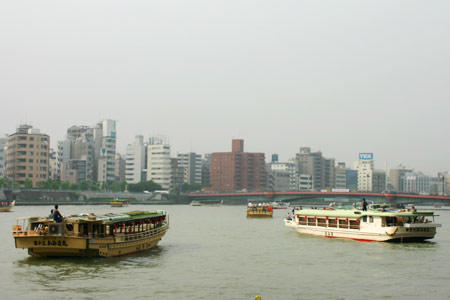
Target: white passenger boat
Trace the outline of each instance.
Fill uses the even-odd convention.
[[[381,211],[377,210],[364,211],[356,209],[304,209],[295,211],[295,216],[292,218],[285,219],[285,225],[298,231],[296,232],[334,238],[347,238],[362,241],[399,241],[403,242],[416,241],[423,241],[427,239],[432,239],[436,233],[436,228],[442,225],[434,223],[434,212],[418,212],[410,210]]]
[[[287,209],[289,207],[290,203],[285,202],[281,202],[276,201],[272,202],[271,203],[271,207],[272,205],[273,209]]]
[[[192,206],[221,206],[223,204],[223,200],[218,201],[214,200],[210,200],[202,201],[193,200],[190,204]]]

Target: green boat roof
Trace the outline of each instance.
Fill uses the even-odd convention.
[[[99,221],[109,223],[113,223],[117,222],[134,220],[139,219],[156,217],[160,216],[164,216],[166,213],[163,211],[155,211],[151,212],[147,211],[130,211],[132,212],[116,213],[108,213],[100,215],[91,214],[87,214],[73,215],[67,217],[66,219],[76,221],[86,221],[97,222]]]
[[[304,209],[302,210],[297,210],[294,214],[301,216],[308,216],[327,217],[350,218],[359,218],[365,216],[389,217],[404,216],[432,216],[435,214],[432,212],[410,212],[390,211],[384,211],[372,210],[364,211],[356,209],[351,210],[345,209],[338,209],[334,210],[324,209]]]

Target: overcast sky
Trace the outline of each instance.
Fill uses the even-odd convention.
[[[1,104],[0,133],[12,133],[20,122],[27,122],[51,135],[52,144],[63,138],[68,127],[75,124],[93,125],[104,117],[118,120],[118,150],[122,152],[136,134],[168,136],[172,145],[172,153],[191,151],[202,153],[229,151],[232,138],[245,138],[247,151],[279,153],[281,160],[290,159],[302,145],[322,151],[325,156],[352,164],[359,152],[375,152],[376,167],[405,165],[430,174],[450,169],[450,1],[378,0],[374,1],[230,0],[165,0],[37,1],[5,0],[0,2],[0,98]]]

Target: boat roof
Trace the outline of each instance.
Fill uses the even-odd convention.
[[[88,214],[80,214],[67,216],[65,219],[69,221],[76,222],[102,222],[111,223],[125,221],[162,216],[166,214],[164,211],[130,211],[132,212],[114,213],[108,213],[100,215],[92,214],[94,213]],[[16,220],[23,220],[36,219],[36,221],[49,220],[48,218],[36,217],[23,217]]]
[[[397,211],[384,211],[372,210],[364,211],[356,209],[336,209],[332,210],[328,209],[304,209],[302,210],[298,210],[294,213],[297,215],[304,216],[340,217],[345,218],[359,218],[365,216],[389,217],[406,216],[432,216],[435,214],[432,212],[427,212]]]

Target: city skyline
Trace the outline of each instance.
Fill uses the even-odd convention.
[[[248,150],[279,154],[284,161],[293,156],[301,146],[307,146],[350,164],[360,152],[375,152],[377,168],[383,168],[386,160],[393,167],[401,163],[429,174],[450,169],[449,111],[450,45],[447,35],[450,24],[448,1],[438,0],[431,4],[421,1],[364,1],[276,2],[272,0],[254,1],[159,1],[128,3],[99,0],[86,6],[84,2],[43,5],[37,2],[27,3],[26,10],[21,2],[7,1],[0,12],[0,97],[4,114],[0,121],[0,131],[12,133],[20,121],[29,122],[58,141],[63,138],[66,128],[75,124],[93,124],[98,120],[110,118],[118,121],[119,151],[123,153],[136,134],[168,136],[175,151],[208,153],[227,150],[230,138],[247,139]]]
[[[144,142],[148,142],[150,137],[161,136],[168,139],[171,149],[171,156],[176,157],[178,153],[184,153],[195,152],[203,155],[215,152],[226,152],[229,147],[230,140],[236,138],[240,138],[242,137],[233,137],[224,141],[225,145],[225,149],[214,149],[210,152],[198,151],[194,145],[190,145],[188,149],[181,149],[173,145],[178,145],[180,144],[163,134],[137,134],[124,141],[125,138],[120,136],[120,124],[117,128],[117,152],[125,156],[127,147],[130,144],[134,141],[136,136],[142,135],[144,139]],[[300,145],[295,149],[288,149],[291,151],[261,151],[255,148],[251,147],[252,143],[252,137],[248,138],[242,138],[247,141],[246,145],[250,144],[249,151],[256,152],[261,152],[266,154],[266,162],[270,162],[270,156],[273,154],[278,154],[279,160],[287,162],[295,157],[301,147],[309,147],[314,151],[321,151],[323,155],[335,159],[336,166],[338,162],[345,162],[348,167],[353,167],[354,162],[356,162],[360,153],[368,152],[370,151],[358,151],[349,156],[347,152],[346,157],[354,156],[348,160],[338,157],[326,149],[319,149],[309,145]],[[387,169],[395,169],[402,167],[409,169],[412,169],[418,172],[422,172],[427,175],[432,176],[436,175],[437,173],[448,172],[450,167],[434,170],[430,168],[421,169],[415,165],[409,164],[405,161],[400,161],[397,163],[392,163],[393,160],[381,161],[378,157],[378,153],[371,151],[370,152],[374,154],[374,162],[377,169],[385,170],[385,163],[387,163]],[[67,129],[72,126],[93,126],[102,120],[98,120],[88,124],[74,123],[66,128],[62,137],[57,139],[49,134],[50,138],[51,147],[53,150],[57,150],[57,142],[64,140],[67,133]],[[39,126],[35,126],[34,122],[23,123],[19,122],[19,124],[25,124],[30,125],[40,130],[44,133],[48,134],[46,130],[42,130]],[[20,126],[18,125],[13,132],[5,133],[5,136],[12,134]],[[120,121],[114,120],[118,125]]]

